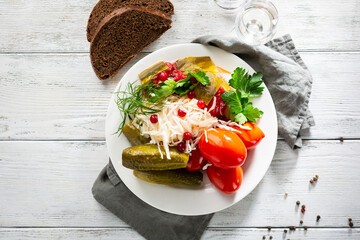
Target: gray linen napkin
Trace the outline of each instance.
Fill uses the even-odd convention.
[[[236,37],[230,36],[204,36],[194,40],[194,42],[216,46],[230,52],[234,53],[245,61],[258,72],[262,72],[264,81],[273,99],[277,113],[279,133],[292,148],[302,146],[302,142],[300,136],[300,131],[307,129],[315,125],[313,117],[308,108],[308,104],[311,92],[312,80],[312,76],[304,63],[295,47],[290,35],[285,36],[275,39],[262,46],[251,46],[239,41]]]
[[[264,46],[254,47],[239,42],[236,38],[219,36],[207,36],[194,40],[197,42],[214,45],[231,52],[235,53],[246,61],[257,71],[261,71],[264,76],[264,80],[273,98],[278,115],[279,132],[291,146],[301,146],[301,140],[299,134],[300,129],[304,129],[314,125],[314,121],[312,116],[308,109],[308,103],[310,95],[312,81],[312,77],[300,57],[289,35],[275,39]],[[124,184],[116,173],[110,160],[109,163],[101,172],[93,185],[92,192],[95,199],[147,239],[166,240],[170,239],[175,240],[195,240],[199,239],[207,226],[213,214],[198,216],[183,216],[167,213],[152,207],[135,196]]]
[[[92,191],[94,198],[100,203],[129,225],[140,234],[147,239],[154,240],[196,240],[200,238],[213,215],[213,214],[198,216],[184,216],[167,213],[157,209],[149,205],[141,200],[128,189],[118,176],[110,160],[108,164],[100,173],[93,186]]]

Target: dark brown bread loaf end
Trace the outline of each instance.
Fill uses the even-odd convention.
[[[171,19],[159,11],[138,7],[124,7],[113,12],[105,18],[103,20],[99,25],[99,27],[91,43],[90,50],[91,63],[96,74],[102,80],[112,77],[128,62],[132,59],[146,47],[158,38],[171,27]]]
[[[89,18],[87,28],[87,39],[90,43],[95,34],[100,22],[109,14],[118,9],[123,7],[130,6],[134,6],[145,7],[149,9],[152,9],[161,11],[165,14],[169,16],[174,14],[174,8],[172,4],[169,0],[100,0],[95,6],[92,11]]]

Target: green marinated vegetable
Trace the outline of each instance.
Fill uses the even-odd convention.
[[[181,185],[186,186],[197,187],[201,186],[203,179],[203,174],[200,172],[190,172],[185,169],[175,169],[177,170],[155,171],[144,171],[134,170],[134,175],[140,179],[151,183],[170,185]]]
[[[219,72],[209,56],[206,56],[202,57],[189,57],[181,59],[178,59],[176,62],[177,69],[185,73],[189,70],[195,72],[199,70],[206,72],[211,72],[212,74],[216,74]]]
[[[170,147],[170,155],[171,159],[167,159],[165,151],[163,147],[161,147],[163,157],[162,159],[157,145],[140,145],[127,148],[123,150],[122,155],[122,162],[123,166],[131,169],[138,170],[167,170],[174,169],[185,168],[189,159],[189,155],[184,153],[179,152],[175,147]]]
[[[140,134],[140,130],[134,126],[133,127],[132,122],[130,122],[124,126],[122,130],[122,133],[126,136],[129,141],[133,146],[145,144],[149,142],[150,140],[150,139],[145,137]]]
[[[159,73],[168,69],[169,67],[162,61],[161,61],[157,63],[148,68],[143,71],[138,75],[140,79],[142,84],[149,83],[153,76],[157,75]]]
[[[207,76],[209,77],[210,83],[211,84],[205,85],[200,85],[200,84],[195,87],[194,91],[197,99],[202,100],[206,103],[204,104],[209,104],[209,103],[216,93],[220,87],[223,83],[223,80],[215,75],[209,72],[207,72]]]

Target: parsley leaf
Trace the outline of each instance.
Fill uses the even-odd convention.
[[[174,88],[176,85],[176,81],[175,81],[171,79],[166,80],[166,81],[159,83],[160,87],[156,87],[152,89],[152,93],[150,93],[151,96],[148,101],[153,103],[156,102],[161,99],[170,95],[174,93]]]
[[[256,120],[261,117],[261,115],[264,113],[257,108],[254,108],[251,102],[248,103],[247,103],[243,110],[242,114],[250,121],[256,123]]]
[[[229,85],[234,88],[240,91],[243,96],[244,94],[244,97],[256,97],[261,95],[264,88],[259,86],[263,83],[262,76],[264,76],[260,73],[254,73],[253,75],[249,75],[246,71],[245,69],[237,67],[234,71],[231,76],[233,77],[229,80]]]
[[[230,90],[229,92],[225,92],[222,94],[221,95],[222,100],[226,102],[226,105],[230,106],[229,110],[231,110],[229,111],[235,115],[236,115],[241,112],[242,112],[242,105],[241,100],[238,95],[234,91]]]
[[[252,97],[256,97],[261,95],[264,88],[259,86],[262,84],[262,73],[255,73],[251,76],[247,73],[245,69],[237,67],[234,71],[231,76],[233,77],[229,81],[229,85],[235,89],[235,91],[231,90],[228,92],[224,92],[221,96],[223,101],[225,101],[225,104],[229,106],[230,115],[230,119],[241,124],[245,123],[247,121],[256,122],[257,119],[260,118],[263,112],[253,106],[249,99]]]
[[[199,71],[195,73],[194,73],[189,70],[188,71],[188,76],[194,77],[195,79],[203,85],[206,85],[210,83],[210,81],[208,77],[207,77],[205,72],[201,71]]]

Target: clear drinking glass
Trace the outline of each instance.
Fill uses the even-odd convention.
[[[237,36],[250,45],[260,45],[265,43],[272,39],[276,31],[276,27],[278,22],[278,12],[276,8],[273,3],[267,0],[251,0],[240,7],[236,20],[235,28]]]
[[[216,4],[221,8],[224,10],[231,11],[236,9],[240,7],[240,5],[246,0],[214,0],[215,4]]]

